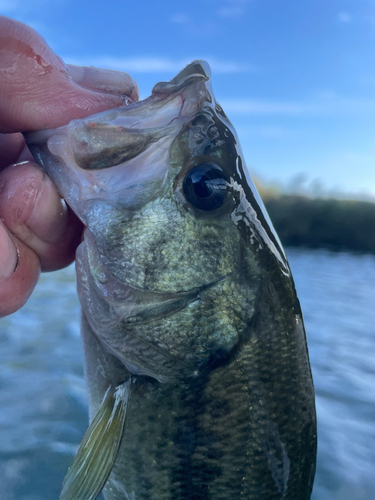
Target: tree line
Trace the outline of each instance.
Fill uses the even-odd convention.
[[[263,201],[284,246],[304,246],[314,248],[326,248],[336,250],[348,250],[375,253],[375,203],[366,201],[344,200],[329,198],[310,198],[305,196],[281,194],[276,197],[263,192]]]

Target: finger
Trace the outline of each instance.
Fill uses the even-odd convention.
[[[137,86],[128,74],[123,74],[123,84],[118,84],[122,77],[116,74],[114,87],[115,91],[111,93],[111,79],[116,72],[112,72],[89,69],[70,69],[48,46],[42,37],[31,28],[19,22],[0,16],[0,132],[14,132],[36,130],[60,126],[75,118],[80,118],[107,109],[120,106],[138,98]],[[101,76],[104,83],[100,84]],[[121,87],[122,94],[118,93]]]
[[[67,66],[71,77],[75,82],[77,84],[88,89],[99,92],[129,96],[134,101],[138,99],[138,87],[131,76],[127,73],[93,67],[77,66],[68,64]]]
[[[18,259],[17,254],[17,248],[10,236],[1,219],[0,220],[0,283],[4,281],[12,275],[16,268]]]
[[[75,251],[81,239],[82,225],[60,197],[53,183],[40,167],[32,162],[26,162],[8,167],[0,173],[0,216],[10,231],[37,254],[43,271],[50,271],[64,267],[74,261]]]
[[[5,250],[5,253],[0,253],[0,317],[10,314],[22,307],[30,296],[38,280],[40,273],[40,264],[36,253],[14,237],[9,234],[0,220],[0,250]]]
[[[22,133],[15,133],[13,134],[0,134],[0,171],[7,166],[16,162],[17,162],[25,145],[25,142]]]

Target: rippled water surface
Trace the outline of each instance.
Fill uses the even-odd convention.
[[[79,307],[75,292],[74,267],[55,273],[43,275],[31,299],[21,311],[0,321],[0,500],[53,500],[58,498],[62,479],[87,426],[87,405],[83,375],[83,358],[79,334]],[[288,249],[288,255],[304,313],[317,398],[319,444],[318,467],[313,500],[375,500],[375,260],[373,256],[331,252]]]

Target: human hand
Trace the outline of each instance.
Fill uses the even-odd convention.
[[[93,68],[67,66],[52,51],[41,37],[31,28],[16,21],[0,16],[0,236],[0,317],[9,314],[17,310],[26,302],[35,286],[41,271],[50,271],[64,267],[73,261],[76,248],[81,239],[82,225],[60,197],[51,181],[37,164],[33,161],[20,132],[58,127],[75,118],[81,118],[108,109],[117,107],[138,99],[138,87],[129,74]]]

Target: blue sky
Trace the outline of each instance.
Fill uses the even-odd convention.
[[[142,98],[147,97],[156,81],[171,79],[188,61],[199,58],[207,59],[211,64],[216,97],[237,129],[249,169],[254,175],[267,182],[276,182],[289,189],[296,188],[323,194],[341,192],[348,196],[375,195],[375,0],[204,0],[176,1],[30,0],[0,0],[0,13],[31,25],[44,37],[52,48],[68,63],[100,66],[127,71],[138,81]]]

